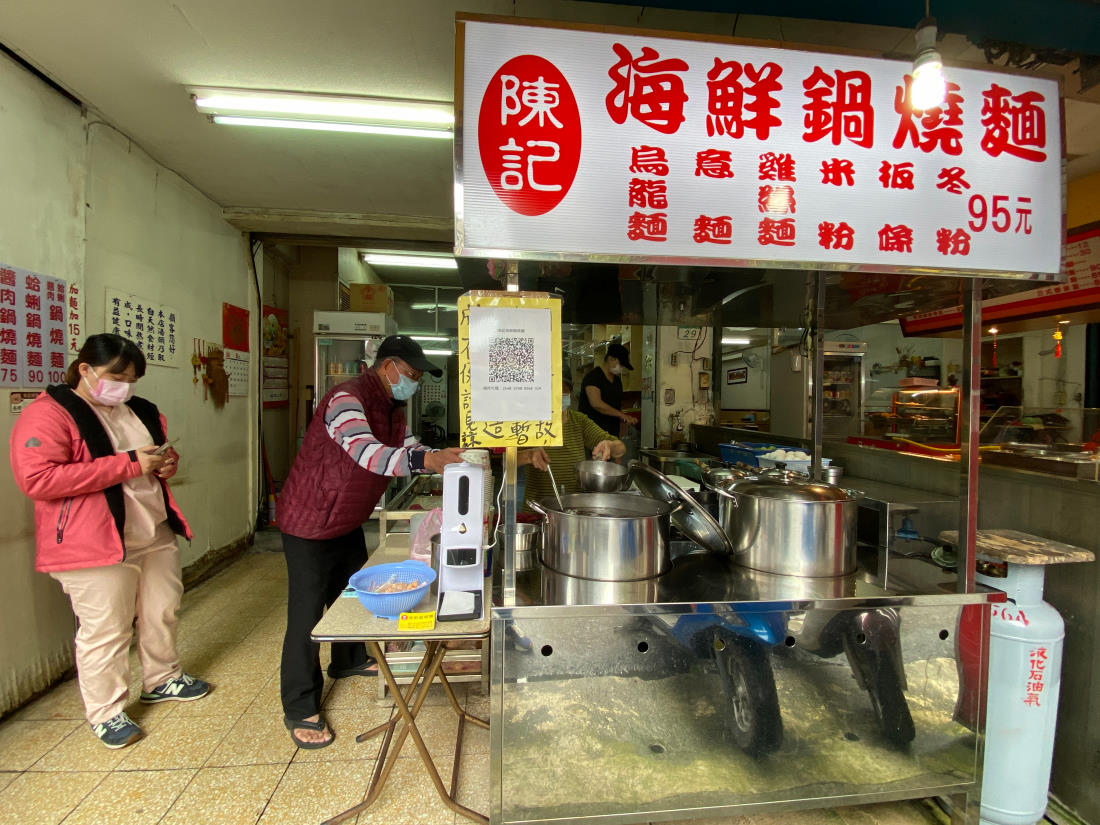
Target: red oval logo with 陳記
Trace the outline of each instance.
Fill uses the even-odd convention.
[[[482,99],[478,127],[479,150],[484,171],[494,191],[504,204],[517,213],[529,216],[542,215],[554,209],[566,196],[575,178],[580,161],[581,129],[579,110],[571,88],[563,75],[552,62],[535,55],[520,55],[506,62],[493,76]]]

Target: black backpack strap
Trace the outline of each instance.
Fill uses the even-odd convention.
[[[66,384],[47,386],[46,392],[73,418],[80,436],[87,446],[94,459],[115,455],[115,450],[106,431],[98,417],[86,402],[81,398]],[[125,521],[125,502],[121,484],[116,484],[103,490],[108,505],[120,537],[124,537]]]
[[[160,422],[160,416],[159,411],[155,404],[143,398],[135,396],[126,402],[149,432],[155,444],[159,446],[165,443],[166,437]]]

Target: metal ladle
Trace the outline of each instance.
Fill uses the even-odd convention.
[[[549,473],[552,485],[559,508],[563,512],[565,511],[555,479],[552,468],[548,463],[547,468],[547,472]]]

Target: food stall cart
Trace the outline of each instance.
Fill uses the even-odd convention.
[[[981,295],[1018,290],[1018,279],[1056,280],[1061,265],[1061,176],[1057,85],[1033,78],[968,71],[953,72],[945,109],[914,110],[908,69],[898,62],[770,49],[727,40],[663,37],[644,32],[459,17],[456,86],[456,253],[511,260],[507,289],[518,290],[517,259],[642,263],[651,278],[651,323],[670,323],[706,308],[724,325],[750,292],[777,327],[803,321],[813,388],[821,387],[826,323],[842,328],[899,317],[899,294],[928,306],[964,306],[964,366],[960,407],[960,561],[956,575],[920,560],[861,558],[832,575],[794,576],[749,567],[741,554],[710,545],[712,525],[683,500],[675,533],[654,529],[651,539],[668,558],[649,577],[581,576],[547,566],[517,574],[514,553],[516,443],[508,445],[504,491],[505,539],[491,617],[491,823],[648,822],[936,796],[951,797],[958,821],[976,822],[981,787],[982,697],[972,686],[985,672],[990,604],[1005,596],[974,585]],[[989,106],[1031,105],[1032,124],[1045,125],[1006,151],[1000,121],[981,122],[982,99]],[[633,525],[588,551],[631,559],[643,549]],[[820,479],[823,397],[814,389],[812,477]],[[686,297],[669,302],[659,269],[674,266]],[[556,531],[559,553],[583,552],[584,532]],[[777,556],[802,549],[759,530],[753,535]],[[840,506],[852,500],[833,486],[808,484]],[[1005,202],[1020,213],[1019,231],[1004,229]],[[956,166],[962,144],[986,154]],[[977,636],[957,637],[963,613]],[[834,538],[848,550],[848,542],[846,520]],[[460,372],[470,368],[460,332]],[[643,383],[643,409],[658,390]]]

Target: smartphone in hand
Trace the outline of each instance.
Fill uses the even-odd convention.
[[[179,437],[166,442],[162,445],[161,445],[154,451],[153,455],[164,455],[170,447],[179,441]]]

